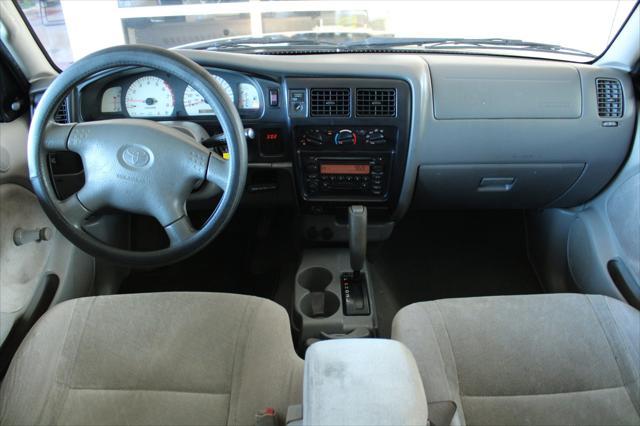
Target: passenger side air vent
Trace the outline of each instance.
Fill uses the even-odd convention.
[[[340,116],[345,117],[350,115],[350,90],[347,88],[318,88],[310,90],[310,112],[311,116],[317,116],[336,117]]]
[[[61,103],[54,115],[54,121],[57,123],[65,124],[70,122],[70,119],[68,107],[68,98],[65,98]]]
[[[396,114],[396,90],[392,88],[387,89],[357,89],[356,94],[356,115],[362,117],[394,117]]]
[[[622,89],[620,81],[615,79],[598,78],[596,80],[597,98],[598,116],[602,118],[620,118],[623,114],[623,104]]]

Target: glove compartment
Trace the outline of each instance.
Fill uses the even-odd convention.
[[[424,165],[419,167],[416,200],[416,207],[440,206],[458,208],[534,208],[547,206],[560,197],[577,181],[584,169],[584,163],[566,163],[564,164],[465,164],[443,165]]]

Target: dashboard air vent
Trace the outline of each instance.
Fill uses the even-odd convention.
[[[69,112],[68,107],[68,100],[66,97],[61,103],[54,115],[54,121],[57,123],[65,124],[70,122]]]
[[[310,110],[311,116],[329,116],[333,117],[340,116],[345,117],[350,115],[350,90],[347,88],[318,88],[310,90]]]
[[[396,90],[392,88],[387,89],[357,89],[356,94],[356,115],[363,117],[394,117],[396,114]]]
[[[619,80],[614,79],[596,78],[597,99],[598,115],[602,118],[620,118],[623,114],[623,101],[621,84]]]

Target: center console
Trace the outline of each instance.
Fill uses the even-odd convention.
[[[349,250],[333,248],[305,250],[295,279],[294,296],[294,310],[293,327],[297,332],[299,347],[305,348],[320,340],[375,336],[377,328],[376,316],[370,277],[367,270],[366,256],[367,244],[367,207],[360,205],[355,205],[348,208]]]
[[[303,212],[302,223],[304,237],[312,242],[331,243],[320,248],[316,246],[304,250],[295,280],[293,320],[299,347],[305,348],[320,340],[376,336],[377,324],[371,277],[367,270],[366,255],[367,242],[387,239],[393,228],[392,214],[399,199],[406,166],[409,139],[411,94],[410,86],[402,80],[345,78],[288,78],[286,82],[286,97],[295,181]],[[337,245],[349,241],[349,250]]]
[[[317,201],[341,199],[348,199],[352,201],[383,201],[388,199],[390,187],[389,187],[397,139],[398,129],[391,127],[300,127],[296,129],[295,139],[298,143],[298,160],[301,174],[303,199],[310,201]]]
[[[295,276],[292,325],[296,336],[296,346],[302,350],[321,340],[328,340],[349,337],[372,337],[376,335],[377,323],[375,312],[375,302],[370,286],[370,276],[366,264],[361,271],[362,279],[355,283],[347,274],[351,275],[350,253],[348,249],[334,248],[317,248],[304,250],[298,271]]]
[[[294,167],[299,195],[305,207],[319,211],[343,208],[354,202],[391,211],[397,202],[402,183],[406,161],[410,119],[410,90],[408,84],[399,80],[338,78],[296,79],[287,79],[287,99],[294,152]]]

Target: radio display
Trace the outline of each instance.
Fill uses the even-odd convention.
[[[362,175],[366,175],[370,173],[370,165],[366,164],[320,164],[320,174],[341,174]]]

